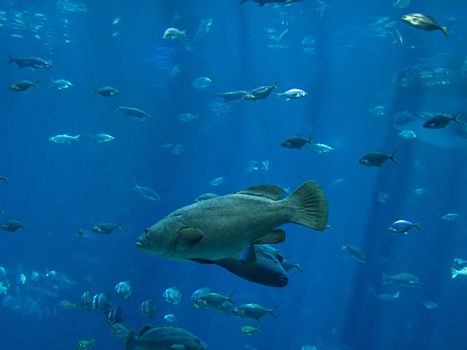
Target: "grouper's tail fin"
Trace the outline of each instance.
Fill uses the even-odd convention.
[[[328,221],[328,204],[323,190],[315,181],[309,180],[298,187],[287,200],[293,207],[296,210],[291,219],[291,222],[311,228],[320,231],[325,229]]]
[[[134,332],[131,330],[130,330],[126,339],[125,344],[125,350],[132,350],[136,348],[136,340]]]

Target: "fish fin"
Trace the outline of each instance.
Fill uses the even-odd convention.
[[[39,85],[41,81],[42,80],[38,80],[34,82],[34,85],[33,85],[36,90],[39,90]]]
[[[421,221],[419,221],[415,223],[414,226],[416,229],[423,232],[423,230],[421,226]]]
[[[240,256],[239,259],[244,262],[249,263],[254,263],[258,260],[257,259],[256,249],[254,245],[250,245],[242,251]]]
[[[393,296],[394,299],[398,298],[400,295],[400,291],[397,291]]]
[[[281,229],[276,229],[263,235],[256,239],[252,244],[271,244],[280,243],[284,241],[285,241],[286,236],[285,235],[285,231]]]
[[[203,239],[203,231],[199,229],[195,228],[186,227],[181,229],[178,232],[178,236],[177,243],[180,244],[180,243],[187,248],[190,248],[197,244],[197,243]]]
[[[304,271],[301,265],[297,263],[298,264],[293,264],[293,268],[294,267],[301,272],[304,273]]]
[[[233,301],[233,296],[236,292],[236,290],[233,290],[229,295],[227,298],[227,300],[233,304],[235,304],[234,299]]]
[[[382,283],[383,285],[390,284],[391,282],[390,278],[389,280],[389,275],[385,274],[387,273],[382,272]]]
[[[452,268],[451,269],[451,278],[453,279],[457,277],[458,275],[458,271],[456,269]]]
[[[269,314],[274,317],[276,318],[278,317],[276,311],[278,307],[277,305],[275,306],[269,310]]]
[[[397,153],[397,149],[395,149],[389,156],[388,154],[388,158],[395,163],[397,163],[396,159],[395,158],[395,154]]]
[[[321,187],[313,180],[309,180],[298,187],[287,200],[291,207],[296,210],[290,221],[297,224],[312,228],[313,229],[321,231],[325,229],[328,221],[328,206],[326,197]]]
[[[118,225],[118,230],[123,234],[125,234],[125,232],[122,226],[124,225],[126,220],[122,220]]]
[[[440,26],[440,29],[446,37],[449,37],[448,27],[444,26]]]
[[[190,258],[192,259],[188,259],[190,260],[197,263],[204,264],[216,264],[216,262],[210,260],[204,259],[194,258]]]
[[[171,344],[171,349],[176,350],[186,350],[186,346],[182,344],[173,344],[172,346]]]
[[[136,340],[134,332],[131,330],[130,330],[126,339],[125,344],[125,350],[132,350],[136,348]]]
[[[461,113],[460,111],[458,112],[453,116],[452,120],[456,123],[460,125],[462,124],[462,120],[459,117]]]
[[[263,197],[268,198],[274,200],[278,200],[284,197],[286,193],[286,192],[282,187],[274,185],[257,185],[259,186],[254,186],[244,190],[238,192],[239,194],[243,194]]]
[[[139,332],[138,336],[141,336],[148,331],[154,327],[149,325],[144,325]]]

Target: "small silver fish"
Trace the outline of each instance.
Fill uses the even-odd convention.
[[[164,291],[163,296],[164,301],[170,304],[177,305],[181,304],[182,295],[180,291],[177,287],[170,287]]]
[[[124,281],[117,283],[117,285],[115,286],[115,290],[117,294],[125,300],[126,300],[131,296],[133,292],[131,284],[129,281]]]
[[[70,81],[63,79],[59,79],[57,80],[52,80],[50,86],[53,87],[57,88],[58,90],[62,90],[71,88],[74,86]]]
[[[56,135],[49,138],[49,141],[60,144],[68,144],[75,143],[79,141],[80,136],[79,134],[74,136],[66,134],[58,134],[60,135]]]
[[[459,213],[449,213],[445,215],[440,218],[445,221],[451,222],[456,221],[459,217]]]
[[[156,201],[157,201],[161,200],[161,196],[156,192],[150,188],[145,186],[141,186],[136,183],[135,182],[135,187],[134,185],[133,190],[137,191],[141,196],[149,200]]]
[[[92,141],[100,143],[106,143],[115,140],[115,137],[111,135],[103,133],[98,133],[100,134],[90,134],[89,137]]]
[[[434,18],[428,15],[423,14],[419,13],[414,13],[410,14],[402,15],[401,19],[405,22],[417,28],[427,31],[440,30],[445,36],[449,37],[448,28],[445,26],[440,26]]]

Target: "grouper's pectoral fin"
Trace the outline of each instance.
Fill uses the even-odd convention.
[[[203,239],[203,231],[199,229],[195,228],[194,228],[187,227],[180,229],[178,233],[177,245],[178,245],[183,248],[189,249],[195,245]]]
[[[285,231],[281,229],[276,229],[263,235],[257,238],[252,244],[271,244],[280,243],[284,241],[285,241],[286,235]]]

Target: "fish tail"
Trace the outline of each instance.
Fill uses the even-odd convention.
[[[125,350],[132,350],[136,348],[136,338],[134,332],[131,330],[130,330],[126,339],[125,344]]]
[[[419,221],[415,223],[414,226],[417,230],[422,231],[423,231],[423,230],[421,226],[421,221]]]
[[[457,277],[458,275],[458,271],[456,269],[452,268],[451,269],[451,278],[453,279]]]
[[[459,117],[461,113],[459,110],[453,117],[452,119],[455,123],[460,124],[462,124],[462,120]]]
[[[397,163],[397,162],[395,158],[396,152],[397,154],[397,149],[395,149],[388,157],[389,159],[395,163]]]
[[[227,299],[227,300],[233,304],[235,304],[235,302],[233,300],[233,295],[235,294],[236,290],[233,290],[229,295]]]
[[[280,75],[278,75],[274,83],[274,88],[278,89],[280,87],[277,85],[280,78]]]
[[[124,225],[126,220],[122,220],[118,225],[118,230],[123,234],[125,234],[125,232],[122,226]]]
[[[400,295],[400,291],[397,291],[393,296],[394,299],[398,298]]]
[[[304,273],[304,271],[301,265],[297,263],[298,264],[293,264],[293,268],[294,267],[301,272]]]
[[[276,312],[278,307],[277,305],[275,306],[269,310],[269,314],[272,316],[277,318],[278,317]]]
[[[448,37],[449,37],[448,27],[444,26],[440,26],[440,29],[445,36]]]
[[[13,56],[9,55],[8,54],[8,59],[7,64],[9,64],[14,63],[14,59]]]
[[[41,82],[41,80],[38,80],[34,82],[34,85],[35,89],[39,90],[39,85]]]
[[[391,283],[391,280],[390,280],[388,275],[386,273],[382,272],[382,284],[385,285]]]
[[[326,197],[321,187],[314,180],[309,180],[298,187],[287,200],[289,204],[295,211],[291,217],[290,222],[309,227],[315,230],[321,231],[325,229],[328,221],[328,205]]]

